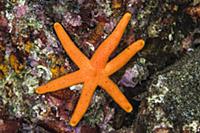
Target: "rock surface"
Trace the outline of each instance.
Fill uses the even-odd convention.
[[[158,132],[161,130],[167,130],[170,132],[191,132],[195,133],[200,131],[200,47],[193,52],[187,54],[188,55],[173,65],[158,73],[153,78],[153,80],[149,88],[148,93],[146,100],[147,103],[145,109],[141,111],[143,118],[144,122],[147,127],[148,132]]]

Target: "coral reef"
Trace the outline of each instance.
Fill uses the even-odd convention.
[[[0,3],[0,132],[42,132],[47,133],[52,132],[81,133],[88,132],[97,133],[101,132],[138,133],[153,132],[187,132],[191,133],[199,130],[199,100],[198,96],[200,87],[198,78],[199,72],[199,49],[200,43],[199,10],[200,0],[86,0],[53,0],[49,1],[33,0],[1,0]],[[78,70],[77,66],[73,63],[63,49],[56,36],[52,26],[56,22],[61,23],[77,46],[89,59],[97,48],[106,37],[108,37],[122,16],[127,11],[131,12],[133,16],[117,49],[109,58],[112,59],[134,41],[143,38],[146,43],[145,48],[133,58],[129,62],[128,64],[115,74],[111,76],[112,80],[119,85],[121,90],[131,102],[134,107],[133,113],[128,114],[121,110],[105,92],[99,89],[95,94],[91,106],[77,127],[73,128],[69,126],[69,121],[80,94],[80,85],[76,85],[64,90],[46,94],[41,96],[35,93],[35,89],[42,84],[66,74]]]

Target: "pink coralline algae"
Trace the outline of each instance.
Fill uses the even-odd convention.
[[[148,73],[147,69],[142,66],[141,66],[137,64],[135,64],[132,68],[128,68],[125,72],[125,74],[124,74],[119,82],[119,84],[123,86],[128,87],[134,88],[141,80],[145,80],[147,78],[148,74]]]
[[[139,73],[137,70],[138,69],[134,69],[130,68],[126,70],[125,73],[122,78],[119,82],[119,84],[123,85],[127,87],[131,87],[134,88],[137,84],[139,82],[135,81],[134,82],[134,78],[138,77]]]
[[[16,14],[15,13],[16,18],[21,18],[22,17],[27,13],[28,7],[27,5],[21,5],[19,6],[18,6],[15,8]]]
[[[3,27],[7,27],[8,23],[7,19],[3,16],[0,16],[0,28]]]
[[[79,26],[81,26],[82,22],[81,21],[81,16],[79,15],[75,15],[68,12],[67,12],[65,16],[64,17],[64,22],[63,23],[74,27]]]
[[[116,24],[116,22],[112,21],[109,22],[105,24],[105,29],[104,27],[105,31],[105,32],[109,33],[112,32],[112,31],[114,28]]]

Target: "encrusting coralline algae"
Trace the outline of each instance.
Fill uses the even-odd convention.
[[[15,130],[22,132],[34,131],[43,132],[105,132],[149,132],[194,132],[199,130],[199,98],[197,97],[199,93],[199,68],[195,61],[199,55],[197,51],[199,50],[199,0],[181,0],[106,0],[53,0],[49,1],[13,0],[4,0],[0,2],[0,132],[15,132]],[[55,22],[60,22],[64,27],[78,47],[87,57],[91,57],[100,43],[112,32],[122,15],[127,11],[131,12],[133,16],[123,37],[117,50],[112,54],[110,60],[114,57],[134,41],[141,38],[145,39],[146,44],[144,49],[123,68],[111,77],[113,81],[119,85],[121,90],[134,105],[134,112],[127,114],[118,107],[104,91],[98,89],[93,98],[94,100],[85,117],[76,128],[71,128],[68,123],[81,91],[79,86],[74,86],[70,89],[65,90],[40,96],[35,93],[35,89],[42,84],[78,69],[65,52],[59,42],[52,27]]]

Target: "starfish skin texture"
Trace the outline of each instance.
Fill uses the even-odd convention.
[[[97,86],[99,86],[105,90],[114,100],[121,108],[127,112],[131,112],[133,108],[132,106],[117,86],[109,77],[111,75],[121,68],[139,51],[144,47],[144,42],[142,39],[135,42],[130,45],[112,60],[108,61],[111,54],[117,47],[128,24],[131,17],[131,13],[125,13],[116,27],[112,33],[101,44],[97,49],[91,58],[92,59],[88,59],[76,46],[65,31],[63,27],[59,23],[55,23],[54,26],[55,31],[59,39],[65,50],[74,63],[79,67],[79,70],[69,74],[67,74],[61,77],[51,81],[46,84],[41,86],[36,89],[36,93],[40,94],[44,94],[44,93],[56,91],[79,83],[83,83],[83,86],[79,100],[73,113],[70,122],[69,122],[71,126],[76,126],[86,112],[89,106],[94,93]]]

